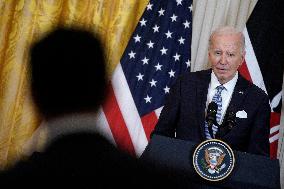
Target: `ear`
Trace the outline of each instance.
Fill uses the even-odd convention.
[[[210,56],[210,49],[207,50],[208,54],[208,59]]]
[[[245,49],[242,54],[243,61],[244,61],[246,53]]]
[[[242,53],[241,58],[241,62],[239,66],[241,66],[245,59],[246,52],[245,49]]]

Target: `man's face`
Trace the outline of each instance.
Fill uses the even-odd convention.
[[[245,54],[245,50],[241,51],[241,36],[236,34],[224,34],[220,35],[213,35],[211,41],[212,39],[211,47],[210,45],[208,56],[210,64],[211,62],[212,69],[221,84],[223,84],[231,80],[235,75],[239,67],[242,63],[244,59]]]

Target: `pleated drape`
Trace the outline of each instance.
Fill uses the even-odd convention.
[[[48,0],[0,0],[0,168],[2,169],[12,164],[19,159],[23,157],[24,147],[27,141],[34,133],[41,121],[41,117],[37,114],[30,97],[29,90],[29,85],[27,78],[28,74],[27,63],[29,59],[29,47],[33,42],[41,37],[47,32],[59,25],[82,27],[97,32],[105,43],[106,55],[109,76],[111,74],[119,60],[136,25],[149,0]]]
[[[211,32],[219,26],[227,25],[234,26],[242,30],[244,27],[248,18],[252,11],[257,1],[258,0],[194,0],[193,9],[193,20],[192,43],[192,50],[191,71],[196,71],[205,69],[209,68],[207,53],[208,43],[209,37]]]

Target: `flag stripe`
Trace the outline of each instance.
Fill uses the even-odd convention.
[[[269,140],[270,142],[270,157],[271,159],[275,159],[277,156],[277,150],[279,137],[277,137],[275,141],[271,140]]]
[[[269,142],[272,143],[278,140],[279,138],[279,133],[276,134],[269,138]]]
[[[159,118],[161,112],[163,108],[163,106],[155,110],[156,116]]]
[[[112,84],[114,91],[115,96],[117,100],[118,104],[126,125],[135,150],[137,156],[140,156],[144,150],[148,142],[143,127],[141,120],[136,107],[130,91],[124,74],[122,69],[121,64],[118,64],[114,72],[112,80]]]
[[[97,122],[96,126],[98,130],[98,132],[99,132],[111,142],[112,144],[117,145],[113,136],[112,132],[110,128],[106,117],[103,111],[102,107],[98,110],[96,118],[96,124]]]
[[[253,82],[252,81],[252,80],[248,69],[245,59],[239,69],[240,72],[243,77],[249,81]]]
[[[245,37],[246,55],[245,54],[246,65],[249,71],[249,73],[253,83],[257,86],[264,90],[267,93],[262,75],[257,59],[255,55],[251,41],[246,27],[245,28],[243,32],[243,33]]]
[[[278,132],[279,132],[280,126],[280,114],[275,112],[271,112],[270,126],[271,126],[270,130],[270,134],[272,134]]]
[[[279,132],[280,126],[281,125],[277,125],[272,127],[271,126],[270,133],[271,134],[272,134],[276,132]]]
[[[279,125],[280,121],[280,114],[275,112],[273,112],[272,111],[271,116],[270,124],[273,126]]]
[[[132,155],[136,154],[128,131],[122,115],[121,113],[118,105],[111,85],[109,85],[108,92],[108,100],[103,106],[103,110],[105,113],[106,118],[108,122],[108,124],[111,130],[118,148],[124,150],[130,154]]]
[[[158,116],[157,118],[155,111],[152,111],[152,112],[142,117],[141,119],[143,126],[145,132],[147,137],[148,141],[150,140],[150,135],[154,128],[158,120]]]

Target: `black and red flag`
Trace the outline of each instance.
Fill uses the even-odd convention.
[[[283,47],[284,43],[282,35],[284,34],[284,1],[280,0],[259,0],[257,3],[249,19],[243,32],[246,39],[246,52],[247,52],[244,63],[240,69],[241,74],[261,88],[269,95],[271,110],[270,133],[270,155],[272,159],[276,158],[278,144],[280,124],[282,90],[284,57],[284,49]]]

